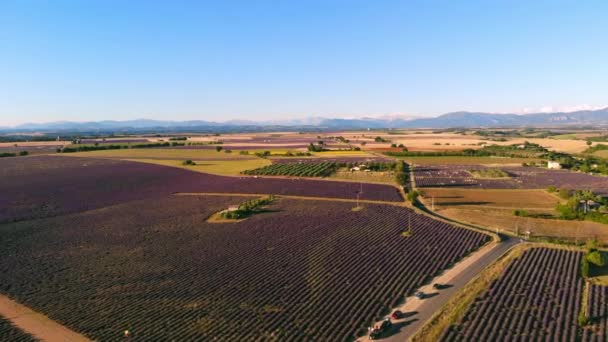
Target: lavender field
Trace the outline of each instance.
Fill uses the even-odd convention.
[[[564,170],[552,170],[534,167],[500,167],[499,169],[507,173],[510,178],[502,179],[482,179],[474,177],[467,171],[486,168],[482,166],[464,165],[421,165],[414,169],[416,185],[420,187],[463,187],[489,189],[542,189],[552,186],[560,188],[583,190],[591,190],[599,194],[608,194],[608,177],[591,175],[583,173]]]
[[[135,341],[203,340],[243,341],[276,339],[282,341],[350,341],[367,326],[430,278],[490,240],[489,236],[443,223],[399,206],[366,204],[363,210],[352,211],[352,203],[282,199],[268,207],[268,211],[235,223],[209,223],[205,220],[213,213],[242,201],[243,197],[217,196],[169,196],[153,201],[134,201],[102,209],[64,216],[0,225],[3,253],[0,263],[0,291],[95,340],[110,341],[120,339],[123,329],[129,329]],[[411,236],[401,236],[411,218]]]
[[[595,285],[589,285],[588,314],[588,318],[590,322],[590,326],[583,331],[582,341],[587,342],[598,342],[605,341],[608,333],[608,287]]]
[[[500,278],[493,282],[487,292],[477,298],[467,312],[462,322],[452,326],[444,335],[442,341],[575,341],[579,338],[577,319],[582,298],[583,281],[579,274],[580,261],[583,253],[557,249],[541,248],[532,248],[510,264]]]
[[[139,199],[152,199],[180,192],[210,192],[288,195],[350,199],[355,199],[362,187],[361,199],[385,201],[401,201],[402,197],[396,188],[386,185],[343,182],[319,180],[285,179],[254,177],[228,177],[199,173],[182,169],[135,162],[101,159],[54,156],[39,156],[23,158],[5,158],[0,161],[0,222],[46,217],[88,210]]]

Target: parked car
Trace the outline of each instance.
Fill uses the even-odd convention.
[[[391,319],[396,320],[400,319],[404,316],[402,311],[398,310],[395,310],[391,315]]]
[[[369,336],[370,339],[372,340],[380,338],[389,330],[392,325],[391,319],[387,318],[381,323],[381,324],[377,325],[371,329]]]
[[[423,299],[427,296],[426,295],[424,292],[418,291],[413,295],[419,299]]]

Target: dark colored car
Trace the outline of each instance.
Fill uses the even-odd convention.
[[[389,330],[392,325],[391,319],[387,318],[378,326],[374,327],[371,331],[369,335],[369,338],[373,340],[376,339],[380,338]]]
[[[426,294],[420,291],[418,291],[413,295],[419,299],[424,299],[426,296]]]

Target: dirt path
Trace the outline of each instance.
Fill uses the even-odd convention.
[[[358,202],[362,204],[368,203],[369,204],[378,204],[398,206],[402,207],[406,206],[405,202],[401,202],[373,200],[362,200],[337,198],[321,197],[304,196],[286,195],[275,195],[276,198],[281,198],[294,199],[305,200],[324,201],[343,202],[356,203]],[[187,193],[176,193],[173,195],[182,196],[226,196],[259,197],[266,196],[269,194],[225,193],[203,192],[191,192]]]
[[[28,308],[12,300],[5,296],[0,295],[0,316],[2,316],[12,323],[14,326],[22,330],[37,339],[50,342],[69,342],[92,341],[80,334],[73,331],[43,315],[35,312]]]

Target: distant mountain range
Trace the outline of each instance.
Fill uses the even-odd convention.
[[[305,119],[278,121],[257,121],[235,120],[223,122],[215,122],[199,120],[183,121],[167,121],[143,119],[120,121],[74,122],[65,121],[45,123],[32,123],[19,125],[15,127],[5,127],[0,129],[4,131],[85,131],[140,130],[151,131],[156,130],[186,131],[219,129],[226,130],[248,129],[247,130],[278,128],[341,129],[362,129],[401,128],[451,128],[460,127],[464,128],[533,127],[608,126],[608,108],[597,110],[588,110],[572,112],[539,113],[531,114],[499,114],[479,112],[456,112],[444,114],[433,118],[401,118],[397,117],[348,119],[313,117]]]

